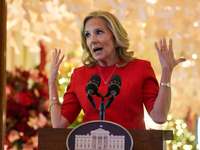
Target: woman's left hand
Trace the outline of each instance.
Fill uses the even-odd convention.
[[[171,75],[174,68],[176,66],[180,63],[186,60],[185,58],[180,58],[176,60],[174,57],[172,39],[169,40],[169,46],[167,46],[166,40],[165,38],[160,40],[159,44],[158,45],[155,41],[155,47],[158,53],[159,59],[161,63],[162,69],[162,73],[160,83],[170,84],[171,79]],[[158,95],[155,101],[154,106],[151,112],[150,113],[151,118],[157,123],[162,123],[166,122],[167,116],[170,108],[171,102],[171,88],[170,88],[166,86],[160,86],[159,90]]]
[[[180,63],[186,60],[185,58],[180,58],[176,60],[174,57],[173,48],[173,43],[171,37],[169,41],[169,46],[167,46],[167,43],[165,37],[163,40],[161,39],[160,38],[159,47],[156,41],[155,43],[155,47],[158,53],[159,59],[161,63],[162,69],[166,69],[171,72],[172,72],[173,68],[179,64]]]

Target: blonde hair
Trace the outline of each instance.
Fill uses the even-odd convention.
[[[80,30],[81,38],[81,44],[84,51],[82,57],[82,61],[85,66],[90,67],[94,67],[96,63],[96,60],[93,58],[91,53],[88,47],[86,42],[85,31],[85,25],[88,20],[94,18],[102,18],[106,21],[107,25],[108,28],[110,29],[114,36],[116,41],[116,49],[119,59],[123,60],[125,63],[124,65],[120,66],[119,65],[117,66],[118,68],[126,66],[128,63],[129,62],[135,59],[133,56],[134,52],[132,51],[128,51],[130,45],[127,33],[118,19],[112,14],[108,12],[104,11],[93,11],[86,16],[82,22]]]

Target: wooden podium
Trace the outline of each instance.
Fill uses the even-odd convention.
[[[163,144],[165,140],[172,140],[174,139],[173,135],[173,131],[169,130],[144,130],[135,129],[131,130],[128,130],[131,135],[133,139],[134,144],[133,146],[133,150],[163,150]],[[39,128],[38,133],[39,135],[38,150],[67,150],[66,144],[66,140],[69,133],[70,133],[71,129],[49,128]]]

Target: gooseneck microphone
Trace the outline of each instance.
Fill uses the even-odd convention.
[[[93,75],[90,79],[88,85],[87,83],[86,88],[87,96],[90,102],[95,109],[96,107],[93,97],[92,96],[92,95],[97,94],[98,94],[98,88],[100,85],[101,80],[99,76],[97,75]]]
[[[104,120],[104,113],[106,109],[110,106],[114,99],[116,95],[118,95],[120,93],[121,83],[121,77],[118,75],[113,75],[111,78],[110,83],[108,88],[108,92],[103,96],[102,94],[98,92],[98,89],[100,85],[101,80],[99,76],[97,75],[93,75],[90,79],[88,84],[87,84],[85,89],[87,93],[87,96],[90,102],[95,109],[97,113],[99,116],[100,120]],[[102,99],[99,110],[100,110],[100,114],[99,115],[97,108],[96,110],[96,105],[92,95],[94,95],[95,94],[97,96],[102,98]],[[104,98],[110,96],[107,102],[106,107],[104,105]]]
[[[118,75],[113,75],[110,81],[110,84],[108,88],[108,92],[105,96],[111,95],[110,96],[110,97],[106,105],[106,109],[110,106],[114,99],[116,95],[118,95],[120,93],[121,81],[121,77]]]

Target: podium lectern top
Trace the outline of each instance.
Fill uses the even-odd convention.
[[[134,142],[133,150],[162,150],[163,148],[163,141],[168,140],[172,140],[174,139],[173,135],[173,131],[169,130],[144,130],[134,129],[132,130],[128,130],[132,137]],[[50,128],[39,128],[38,132],[39,136],[38,147],[39,150],[67,150],[66,144],[66,140],[68,135],[72,130],[70,129]]]

